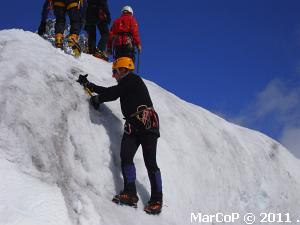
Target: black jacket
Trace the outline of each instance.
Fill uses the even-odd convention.
[[[113,101],[120,98],[121,109],[126,121],[124,126],[124,130],[127,134],[132,133],[137,133],[141,134],[146,133],[150,133],[155,135],[158,137],[160,136],[159,127],[159,119],[157,113],[153,110],[155,115],[150,116],[150,127],[149,127],[138,119],[134,115],[137,111],[139,106],[146,106],[149,108],[153,108],[153,104],[146,86],[142,79],[136,74],[131,73],[119,80],[117,85],[109,87],[98,86],[90,82],[87,86],[92,92],[98,93],[98,99],[99,103]]]
[[[92,92],[99,94],[98,98],[101,103],[115,100],[120,98],[121,109],[125,119],[130,119],[130,115],[136,112],[138,107],[142,105],[146,105],[148,107],[154,107],[147,88],[141,77],[135,74],[130,73],[119,81],[117,85],[109,87],[98,86],[90,82],[87,86]]]

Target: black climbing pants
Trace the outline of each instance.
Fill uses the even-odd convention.
[[[142,147],[144,161],[147,169],[150,182],[151,186],[151,199],[153,200],[162,201],[162,184],[160,170],[157,165],[156,158],[157,143],[158,135],[151,133],[141,133],[137,133],[129,134],[124,133],[121,144],[121,160],[122,172],[124,180],[124,190],[132,193],[136,192],[135,184],[136,174],[133,159],[136,153],[139,146],[141,145]]]
[[[106,46],[109,38],[109,27],[107,23],[108,22],[101,22],[97,24],[86,23],[88,24],[85,27],[86,32],[87,30],[88,36],[88,46],[89,52],[90,54],[94,54],[96,49],[96,26],[99,29],[101,37],[97,45],[97,48],[102,51],[104,51],[106,50]]]
[[[134,164],[133,159],[136,153],[138,148],[140,145],[142,146],[143,156],[145,164],[147,171],[154,171],[154,172],[158,170],[157,162],[156,161],[157,139],[158,139],[157,135],[149,133],[141,134],[133,134],[127,135],[129,134],[124,133],[121,144],[121,161],[122,167],[128,165]]]
[[[81,29],[81,19],[80,12],[78,8],[78,1],[74,0],[55,0],[54,3],[54,12],[56,19],[55,29],[55,33],[64,33],[66,20],[66,13],[67,13],[70,19],[70,26],[71,24],[70,30],[70,34],[79,34]]]

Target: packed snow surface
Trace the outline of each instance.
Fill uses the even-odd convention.
[[[200,223],[191,220],[191,214],[240,213],[241,219],[230,224],[244,224],[241,217],[246,213],[251,212],[257,215],[264,212],[289,213],[292,224],[297,224],[296,219],[300,219],[300,163],[280,144],[261,133],[232,124],[202,108],[184,101],[150,81],[145,81],[161,121],[161,137],[158,144],[158,164],[162,172],[164,199],[163,212],[158,216],[149,216],[142,211],[149,198],[149,183],[141,152],[137,152],[135,159],[137,171],[137,188],[140,199],[137,209],[116,205],[111,202],[113,195],[122,189],[122,178],[120,172],[119,148],[123,130],[123,119],[118,101],[102,104],[100,111],[95,111],[89,104],[87,95],[76,80],[80,73],[89,74],[89,80],[99,85],[108,86],[117,84],[111,76],[111,64],[85,54],[78,59],[64,53],[34,33],[14,29],[0,31],[0,178],[0,225],[137,225],[144,224],[179,225]],[[215,220],[206,224],[218,224]],[[261,224],[258,220],[253,224]]]

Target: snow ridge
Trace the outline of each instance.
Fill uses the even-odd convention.
[[[13,29],[0,31],[0,175],[4,182],[0,182],[0,225],[17,224],[28,225],[43,224],[110,225],[127,224],[191,224],[191,213],[241,213],[252,212],[258,214],[262,212],[289,213],[292,218],[300,218],[300,163],[282,145],[261,133],[232,124],[202,108],[183,101],[150,81],[146,81],[161,123],[161,136],[158,147],[158,163],[162,173],[164,196],[164,206],[162,214],[156,217],[146,215],[142,209],[149,197],[149,183],[141,152],[137,153],[135,160],[137,171],[137,187],[140,200],[137,210],[117,206],[111,202],[112,196],[122,188],[122,180],[120,172],[119,149],[123,126],[123,119],[118,101],[103,104],[99,112],[89,106],[87,96],[76,81],[78,73],[88,73],[91,81],[104,86],[114,85],[114,81],[111,77],[111,65],[84,53],[78,60],[65,54],[35,34],[21,30]]]

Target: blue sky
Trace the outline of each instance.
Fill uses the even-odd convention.
[[[141,56],[140,65],[142,76],[157,83],[182,98],[218,114],[227,119],[248,127],[259,130],[283,143],[291,149],[293,153],[300,157],[300,141],[295,137],[300,137],[300,89],[299,61],[300,57],[300,4],[299,0],[226,0],[148,1],[135,0],[130,1],[108,0],[113,19],[119,16],[121,7],[128,4],[133,7],[135,16],[139,23],[143,49]],[[0,24],[0,29],[17,28],[36,31],[40,18],[40,12],[43,0],[20,1],[16,6],[14,1],[5,1],[1,3]]]

